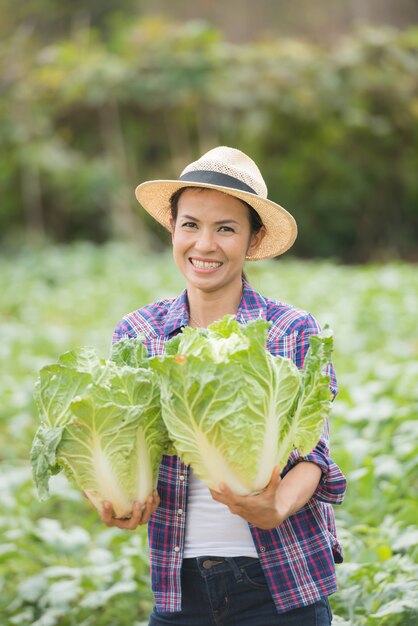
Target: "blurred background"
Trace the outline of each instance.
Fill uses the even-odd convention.
[[[177,178],[185,165],[220,143],[241,149],[254,158],[266,179],[270,197],[295,215],[300,230],[295,246],[282,258],[247,265],[246,272],[256,290],[307,310],[334,329],[336,370],[340,389],[331,414],[332,455],[349,479],[345,504],[336,509],[338,533],[345,547],[345,563],[337,568],[340,590],[331,598],[335,626],[415,626],[418,622],[418,337],[418,4],[416,0],[199,0],[71,0],[0,0],[0,626],[144,626],[152,603],[145,528],[132,534],[105,528],[78,489],[60,475],[51,478],[51,498],[40,503],[31,478],[29,454],[39,419],[32,392],[40,368],[57,360],[59,354],[87,343],[106,357],[113,329],[124,314],[159,298],[178,295],[184,284],[171,259],[169,236],[138,206],[133,193],[137,183],[154,178]]]
[[[292,254],[302,258],[329,257],[348,263],[399,258],[416,261],[418,226],[418,6],[414,0],[351,0],[283,1],[259,0],[256,7],[249,1],[210,2],[125,0],[80,1],[64,4],[48,0],[1,0],[0,53],[2,71],[0,81],[0,180],[3,192],[0,213],[0,243],[10,246],[35,237],[56,242],[69,242],[80,239],[101,243],[114,239],[135,241],[144,250],[156,249],[168,239],[137,206],[132,192],[138,183],[149,178],[177,177],[185,165],[212,147],[222,144],[241,148],[255,159],[265,176],[270,197],[294,213],[301,230]]]

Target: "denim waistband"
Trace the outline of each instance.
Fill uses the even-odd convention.
[[[203,576],[209,576],[213,574],[217,574],[227,572],[233,572],[236,578],[241,578],[242,570],[249,566],[259,562],[259,558],[247,557],[222,557],[206,555],[198,557],[183,559],[182,568],[186,571],[194,571],[198,572]]]

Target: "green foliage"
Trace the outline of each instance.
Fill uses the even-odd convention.
[[[56,359],[62,351],[81,345],[92,345],[104,356],[109,355],[111,331],[124,314],[154,299],[176,295],[183,287],[182,278],[173,271],[173,262],[167,254],[147,258],[125,245],[112,244],[98,248],[80,243],[70,247],[27,249],[18,256],[0,256],[0,360],[0,535],[0,621],[3,626],[96,626],[137,626],[146,619],[152,600],[149,584],[148,555],[144,528],[133,533],[104,528],[91,504],[60,475],[51,478],[51,498],[40,504],[31,477],[28,454],[38,421],[32,399],[38,369]],[[416,312],[418,308],[418,276],[414,265],[393,264],[345,267],[325,262],[282,261],[248,264],[249,281],[263,293],[305,308],[334,329],[335,350],[333,354],[340,390],[331,413],[332,454],[349,479],[345,504],[336,508],[338,533],[345,547],[345,562],[337,567],[340,589],[331,599],[335,626],[413,626],[417,621],[418,550],[417,499],[418,482],[417,355]]]
[[[0,156],[0,178],[4,187],[0,226],[1,238],[23,229],[44,233],[58,241],[86,238],[101,242],[113,237],[136,238],[146,248],[161,231],[137,205],[133,192],[136,184],[149,178],[176,178],[187,163],[216,144],[232,145],[248,151],[258,162],[268,183],[270,197],[292,211],[301,230],[294,250],[298,255],[331,257],[352,261],[395,256],[416,259],[416,238],[418,234],[418,156],[418,29],[401,32],[386,28],[362,30],[327,47],[285,39],[233,45],[226,42],[219,31],[200,21],[177,24],[158,18],[110,19],[106,31],[79,27],[69,36],[46,44],[39,41],[34,31],[14,30],[0,42],[0,60],[5,68],[0,105],[0,138],[4,147]]]
[[[2,464],[2,476],[0,488],[1,515],[0,528],[2,539],[0,554],[0,586],[1,590],[0,613],[2,625],[37,626],[92,626],[98,624],[102,626],[132,624],[139,626],[139,621],[147,615],[152,599],[149,583],[149,565],[145,531],[130,534],[106,528],[98,522],[96,513],[92,514],[79,493],[62,479],[56,477],[51,500],[42,506],[37,503],[28,466]]]

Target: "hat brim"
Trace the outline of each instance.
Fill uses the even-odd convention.
[[[172,180],[155,180],[144,182],[137,186],[135,193],[137,200],[148,213],[168,230],[171,230],[170,220],[171,216],[170,209],[170,199],[173,193],[184,187],[197,187],[217,190],[245,201],[257,211],[266,229],[266,234],[254,254],[247,256],[247,260],[258,260],[270,258],[283,254],[292,246],[297,236],[297,224],[292,215],[285,209],[276,203],[252,193],[206,183]]]

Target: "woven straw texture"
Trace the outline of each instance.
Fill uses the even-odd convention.
[[[194,171],[202,170],[224,174],[234,177],[252,188],[255,193],[246,192],[228,187],[198,182],[189,182],[177,180],[158,180],[144,182],[137,187],[135,193],[137,199],[144,209],[166,228],[170,231],[170,198],[173,193],[184,187],[199,187],[218,190],[245,201],[257,211],[261,218],[266,229],[266,234],[260,245],[254,254],[246,258],[250,260],[256,260],[274,257],[282,254],[291,247],[297,237],[297,226],[293,216],[282,207],[267,198],[267,188],[259,169],[252,159],[242,152],[232,148],[222,146],[211,150],[196,161],[188,165],[183,171],[181,175]]]

